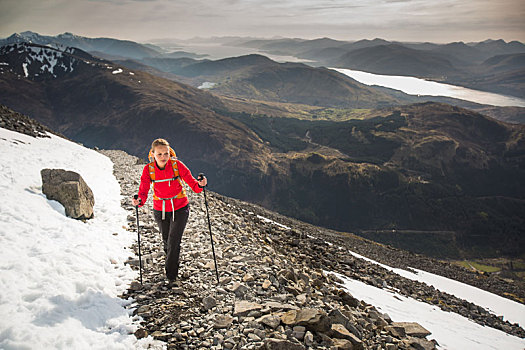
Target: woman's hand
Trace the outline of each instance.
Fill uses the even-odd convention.
[[[201,187],[205,187],[207,184],[207,178],[203,175],[204,176],[199,176],[198,181],[199,186]]]
[[[139,205],[141,201],[139,197],[138,199],[132,198],[132,202],[133,206],[137,206]]]

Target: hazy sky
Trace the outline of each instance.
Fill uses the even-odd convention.
[[[13,33],[29,30],[48,35],[54,35],[65,32],[91,37],[110,37],[140,41],[156,38],[181,38],[221,36],[229,35],[267,37],[275,36],[309,38],[329,37],[343,40],[372,39],[378,37],[389,40],[446,42],[459,41],[480,41],[488,38],[525,41],[525,0],[318,0],[0,0],[0,37],[6,37]]]

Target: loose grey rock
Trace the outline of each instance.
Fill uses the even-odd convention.
[[[217,301],[215,298],[211,297],[204,297],[202,301],[204,310],[207,310],[211,309],[217,305]]]
[[[291,310],[281,316],[281,320],[284,324],[293,326],[298,325],[306,326],[307,329],[322,332],[329,330],[330,324],[329,319],[326,314],[322,311],[315,309],[309,309]]]
[[[279,325],[281,321],[281,318],[277,315],[268,315],[261,317],[259,320],[259,322],[273,329],[277,328]]]
[[[350,341],[346,339],[333,339],[332,342],[332,349],[343,350],[352,350],[355,348],[354,347]]]
[[[248,290],[249,289],[245,286],[237,282],[235,282],[232,287],[231,289],[237,297],[242,297]]]
[[[251,312],[252,311],[258,310],[262,309],[262,305],[256,303],[245,301],[237,301],[236,303],[235,301],[234,312],[234,316],[245,316]]]
[[[233,321],[234,320],[232,316],[228,315],[218,315],[215,319],[213,327],[216,329],[222,329],[230,327]]]
[[[304,342],[306,346],[311,347],[313,344],[314,339],[313,334],[309,331],[308,330],[305,334],[304,338]]]
[[[266,339],[264,342],[264,349],[271,350],[303,350],[306,348],[301,344],[295,343],[287,340],[277,339]]]
[[[406,334],[410,336],[415,337],[423,338],[431,334],[431,332],[430,332],[423,327],[417,323],[413,322],[396,322],[392,323],[393,328],[394,327],[402,327],[405,331]]]
[[[137,339],[141,339],[147,337],[148,335],[147,331],[143,328],[138,328],[134,333],[134,334]]]

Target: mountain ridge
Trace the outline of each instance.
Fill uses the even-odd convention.
[[[33,32],[27,31],[22,33],[15,33],[9,37],[4,39],[0,39],[0,46],[17,43],[26,42],[43,45],[58,45],[64,47],[76,47],[85,51],[101,51],[108,54],[121,55],[128,57],[135,58],[149,57],[159,55],[163,50],[159,48],[154,49],[150,46],[145,46],[134,41],[109,38],[89,38],[75,35],[67,32],[56,36],[46,36]]]

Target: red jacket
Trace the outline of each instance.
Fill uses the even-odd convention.
[[[170,198],[175,196],[180,193],[182,189],[179,180],[175,180],[171,181],[161,182],[154,184],[154,194],[159,198]],[[192,175],[190,171],[182,162],[177,160],[177,166],[180,178],[185,181],[195,193],[200,193],[203,189],[199,187],[197,180]],[[149,172],[149,165],[146,165],[141,176],[141,181],[138,194],[141,201],[140,207],[145,204],[147,199],[151,184],[151,180]],[[169,179],[174,177],[172,165],[172,160],[169,159],[164,169],[159,169],[155,161],[155,180]],[[173,208],[170,200],[165,201],[165,211],[171,212],[179,209],[189,204],[188,197],[182,198],[173,198]],[[153,200],[153,207],[155,210],[162,211],[162,200]]]

